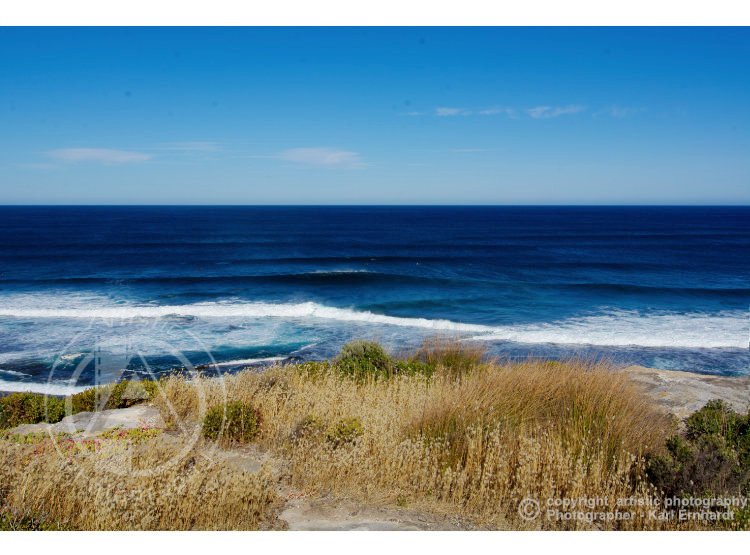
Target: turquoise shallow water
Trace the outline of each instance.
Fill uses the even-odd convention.
[[[663,368],[732,375],[748,374],[748,306],[750,302],[750,207],[0,207],[0,389],[69,390],[132,373],[158,374],[176,367],[211,364],[213,371],[228,371],[248,364],[329,357],[348,339],[374,338],[399,350],[435,333],[485,341],[492,352],[507,356],[603,355],[622,361]]]

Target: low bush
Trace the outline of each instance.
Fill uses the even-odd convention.
[[[343,418],[338,421],[330,428],[326,431],[326,437],[327,441],[337,447],[344,445],[355,443],[358,438],[363,434],[362,426],[358,418]]]
[[[0,531],[59,531],[68,529],[59,523],[29,511],[15,511],[7,507],[2,507],[0,510]]]
[[[421,375],[429,378],[434,374],[435,368],[432,364],[416,360],[394,360],[393,363],[394,368],[393,373],[401,375],[410,376]]]
[[[705,436],[717,434],[725,438],[730,445],[739,448],[748,438],[750,423],[747,416],[743,416],[734,411],[724,400],[710,400],[703,408],[689,416],[686,421],[687,437],[692,440]]]
[[[295,368],[298,373],[313,381],[323,378],[329,374],[333,370],[333,365],[328,361],[308,361],[296,365]]]
[[[204,437],[227,444],[245,443],[253,440],[260,432],[262,424],[261,412],[250,405],[236,401],[214,407],[208,410],[202,422],[202,432]]]
[[[158,392],[158,383],[150,380],[126,380],[113,384],[109,384],[85,390],[71,397],[73,413],[125,408],[153,399]]]
[[[151,428],[144,426],[145,427],[128,428],[124,429],[117,427],[100,433],[98,437],[108,440],[121,441],[141,442],[159,436],[164,431],[159,428]]]
[[[326,429],[326,425],[324,421],[316,415],[310,414],[303,419],[297,426],[293,434],[295,438],[319,436],[323,434]]]
[[[379,378],[388,378],[393,372],[393,362],[380,345],[370,341],[355,341],[343,345],[339,354],[334,361],[336,369],[343,375],[360,380],[370,377]]]
[[[306,363],[302,365],[309,375],[323,375],[332,370],[343,376],[353,379],[360,382],[370,379],[377,381],[387,379],[397,375],[423,375],[430,377],[434,371],[434,364],[413,358],[406,360],[396,360],[387,355],[383,348],[377,343],[369,341],[354,341],[344,345],[332,365],[328,363]]]
[[[143,380],[126,380],[121,382],[90,388],[64,399],[57,397],[34,393],[16,393],[0,398],[0,429],[11,428],[24,424],[34,424],[42,422],[56,423],[66,416],[69,402],[72,414],[102,410],[126,408],[153,399],[158,393],[159,384],[155,381]]]
[[[36,444],[48,440],[50,437],[50,433],[46,432],[33,432],[25,434],[16,433],[12,433],[8,431],[0,432],[0,439],[18,444]],[[57,441],[69,438],[71,434],[64,432],[60,432],[53,435]]]
[[[13,427],[24,424],[34,424],[46,421],[52,423],[60,421],[65,415],[65,405],[64,401],[56,397],[32,393],[13,393],[13,394],[0,398],[0,429]]]
[[[744,417],[721,400],[713,400],[687,418],[685,436],[673,435],[666,442],[666,454],[648,457],[647,474],[651,482],[667,496],[750,495],[750,413]]]

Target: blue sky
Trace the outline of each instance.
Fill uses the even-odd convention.
[[[1,28],[0,33],[0,204],[531,204],[750,203],[750,30],[729,28]]]

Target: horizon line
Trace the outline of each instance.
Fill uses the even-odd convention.
[[[608,203],[592,204],[562,203],[558,204],[550,203],[529,203],[507,204],[485,203],[458,204],[448,203],[422,204],[411,203],[403,204],[378,204],[374,203],[360,204],[333,204],[317,203],[303,204],[299,203],[289,204],[266,203],[260,204],[201,204],[197,203],[185,204],[163,204],[159,203],[149,204],[110,203],[106,204],[78,203],[42,204],[44,203],[30,204],[22,203],[4,204],[0,203],[0,208],[25,207],[174,207],[264,207],[274,208],[287,207],[291,208],[296,207],[302,208],[307,207],[441,207],[592,207],[750,207],[750,203],[683,203],[679,204],[669,203],[630,203],[612,204]]]

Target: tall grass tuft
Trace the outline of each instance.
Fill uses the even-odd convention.
[[[425,340],[419,348],[409,357],[413,360],[420,361],[430,366],[453,375],[458,376],[477,368],[486,357],[487,347],[476,341],[464,341],[456,338],[452,339],[438,336]]]

